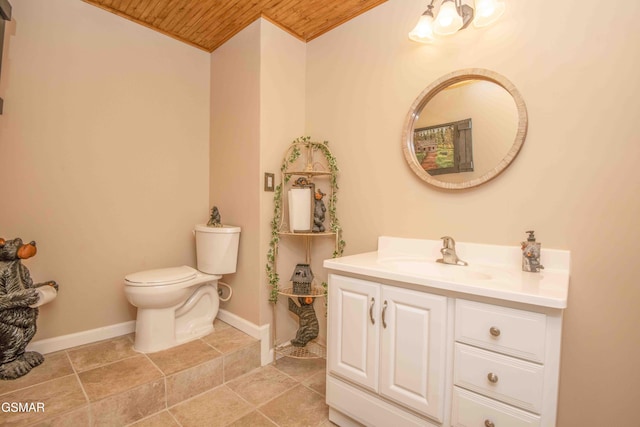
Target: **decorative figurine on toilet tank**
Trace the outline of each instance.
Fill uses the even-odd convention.
[[[218,209],[217,206],[213,206],[211,212],[210,218],[207,224],[207,226],[212,227],[222,227],[221,221],[221,217]]]
[[[20,238],[5,240],[0,237],[0,379],[6,380],[19,378],[44,361],[44,356],[34,351],[25,352],[27,345],[36,333],[36,322],[39,310],[37,306],[42,304],[44,298],[49,299],[57,293],[58,286],[55,281],[34,284],[26,267],[21,263],[21,259],[26,259],[35,255],[37,251],[35,242],[24,244]]]

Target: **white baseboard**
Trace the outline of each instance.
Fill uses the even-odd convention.
[[[124,335],[135,332],[135,321],[130,321],[122,323],[57,337],[44,339],[32,342],[27,346],[27,351],[35,351],[44,354],[50,353],[82,345],[96,342]],[[261,366],[267,365],[273,361],[273,351],[270,347],[270,325],[258,326],[234,314],[220,308],[217,318],[254,338],[260,340],[261,344]]]
[[[270,326],[269,324],[261,326],[256,325],[234,314],[220,308],[217,318],[252,337],[261,341],[261,365],[265,366],[273,361],[273,351],[270,347]]]
[[[70,348],[132,333],[135,331],[135,320],[108,326],[66,335],[34,341],[27,346],[27,351],[36,351],[40,353],[45,354]]]

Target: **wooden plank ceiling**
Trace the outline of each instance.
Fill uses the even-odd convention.
[[[306,43],[368,10],[385,2],[387,0],[82,0],[88,3],[155,30],[174,38],[209,52],[213,51],[258,18],[263,17]]]

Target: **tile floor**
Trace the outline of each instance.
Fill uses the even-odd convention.
[[[133,334],[45,355],[45,362],[25,376],[13,381],[0,381],[0,425],[5,426],[184,426],[272,426],[330,426],[325,398],[325,359],[279,359],[277,364],[260,367],[260,342],[216,319],[214,332],[204,338],[167,350],[150,354],[137,353],[133,349]],[[44,404],[44,411],[30,412],[10,412],[6,403],[14,402]]]

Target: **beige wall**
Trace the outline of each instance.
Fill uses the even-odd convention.
[[[276,173],[276,183],[280,181],[279,170],[284,152],[291,141],[302,134],[304,128],[305,44],[265,20],[260,18],[211,54],[211,113],[210,204],[220,207],[223,222],[242,226],[237,274],[226,275],[223,280],[233,286],[234,296],[220,307],[260,326],[271,322],[271,307],[268,301],[269,290],[265,271],[266,255],[270,238],[270,223],[273,216],[273,192],[263,192],[263,172]]]
[[[260,20],[253,23],[214,52],[211,56],[211,117],[210,186],[209,203],[219,207],[222,223],[240,226],[241,230],[237,273],[223,276],[223,281],[231,285],[234,293],[229,303],[222,303],[220,307],[228,310],[249,321],[257,324],[259,319],[259,290],[258,283],[260,275],[260,213],[259,209],[260,151]]]
[[[285,151],[293,140],[304,134],[305,118],[306,54],[306,44],[265,20],[261,20],[261,85],[260,89],[261,103],[260,119],[261,171],[275,174],[277,183],[281,182],[280,169]],[[271,222],[273,218],[273,201],[274,193],[261,191],[260,200],[260,213],[261,221],[259,266],[261,274],[259,283],[260,295],[260,324],[272,323],[272,304],[268,302],[270,291],[265,267],[267,263],[266,256],[271,238]],[[285,341],[293,337],[298,326],[296,317],[289,313],[287,309],[286,298],[282,297],[278,305],[279,338],[285,337]],[[291,274],[293,268],[285,262],[299,257],[286,257],[287,251],[293,242],[289,241],[281,244],[284,261],[278,266],[281,280],[288,279],[287,274]],[[262,191],[262,180],[256,182]]]
[[[638,271],[635,258],[640,238],[640,170],[636,164],[640,156],[636,125],[640,107],[640,31],[636,21],[640,13],[640,3],[628,0],[606,8],[597,0],[555,2],[553,14],[547,4],[531,1],[509,1],[504,17],[496,25],[483,30],[469,29],[432,47],[409,42],[406,36],[426,6],[423,0],[392,0],[307,44],[307,133],[330,140],[341,167],[339,205],[348,254],[374,250],[378,235],[406,236],[436,239],[447,233],[460,241],[516,245],[525,237],[524,231],[533,228],[544,247],[567,249],[572,251],[572,273],[569,306],[565,313],[559,418],[559,427],[627,425],[637,418],[640,348],[637,326],[640,322]],[[510,79],[523,94],[529,113],[529,131],[525,145],[513,164],[501,176],[479,188],[450,193],[429,187],[410,171],[403,157],[400,140],[404,119],[415,97],[434,80],[454,70],[472,67],[492,69]]]
[[[538,2],[511,1],[501,22],[484,30],[469,29],[432,47],[413,43],[405,37],[425,7],[424,0],[391,0],[308,44],[304,48],[258,20],[211,56],[76,0],[21,0],[14,2],[14,21],[9,25],[0,92],[5,101],[5,114],[0,117],[0,235],[38,240],[41,253],[28,264],[36,280],[55,279],[61,283],[61,296],[41,311],[39,339],[132,320],[134,313],[123,297],[121,280],[128,271],[193,263],[192,224],[205,221],[211,204],[220,206],[223,221],[243,226],[238,273],[224,278],[234,286],[235,296],[226,308],[257,324],[268,321],[271,309],[265,302],[264,268],[271,194],[262,193],[262,171],[278,172],[283,150],[301,132],[329,142],[341,168],[339,210],[348,254],[373,250],[380,234],[438,239],[444,232],[461,241],[516,245],[532,227],[545,247],[572,250],[572,282],[564,326],[559,426],[626,425],[634,418],[638,393],[640,349],[636,328],[640,318],[634,251],[640,238],[640,172],[635,164],[640,155],[635,126],[640,108],[639,30],[635,22],[640,4],[626,0],[609,9],[595,0],[557,2],[552,13]],[[517,86],[527,103],[530,121],[527,141],[513,165],[498,178],[476,189],[450,193],[429,187],[411,173],[403,158],[400,137],[405,116],[415,97],[433,80],[455,69],[483,67],[503,74]],[[299,86],[303,72],[306,86],[302,95]]]
[[[38,241],[39,254],[26,262],[36,281],[55,279],[61,284],[58,298],[41,309],[36,340],[110,325],[135,319],[135,311],[124,298],[122,280],[126,274],[141,270],[195,263],[192,226],[208,218],[209,86],[209,55],[77,0],[13,0],[13,19],[7,27],[0,92],[5,101],[4,114],[0,116],[0,236]]]

